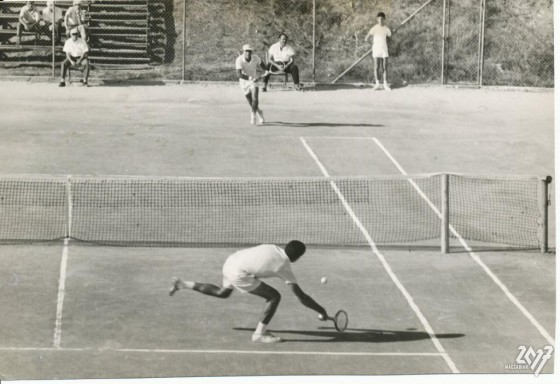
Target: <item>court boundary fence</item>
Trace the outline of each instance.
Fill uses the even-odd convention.
[[[351,2],[351,7],[328,0],[265,0],[254,3],[242,2],[233,6],[227,2],[204,6],[196,0],[146,0],[147,20],[133,19],[127,27],[115,26],[116,19],[96,21],[93,33],[102,33],[107,40],[110,33],[119,34],[118,46],[133,43],[123,41],[125,33],[141,29],[145,35],[146,48],[128,47],[119,55],[114,46],[93,48],[111,55],[90,62],[99,69],[91,75],[100,78],[163,80],[188,82],[236,80],[230,67],[244,42],[255,42],[259,51],[266,50],[265,46],[275,42],[280,29],[293,33],[302,81],[320,84],[335,83],[342,78],[350,83],[372,83],[372,64],[356,66],[370,56],[371,50],[364,53],[363,35],[375,21],[376,7],[390,7],[379,1],[367,6],[359,2]],[[544,88],[554,87],[552,18],[545,2],[538,3],[529,15],[520,0],[507,7],[496,0],[420,0],[403,5],[397,2],[388,10],[389,24],[394,33],[390,48],[392,60],[391,69],[398,87],[413,83],[425,84],[484,86],[514,86]],[[220,7],[248,13],[239,15],[239,26],[227,29],[214,20],[199,20],[197,12],[218,15]],[[15,14],[3,14],[0,7],[0,60],[17,52],[17,47],[3,42],[15,20]],[[56,77],[63,56],[61,49],[53,44],[33,48],[49,52],[51,78]],[[122,7],[136,0],[84,0],[85,7]],[[520,35],[533,50],[520,57],[518,42],[509,42],[507,35]],[[249,18],[258,16],[261,9],[265,18],[278,18],[274,21],[260,20],[258,25]],[[212,29],[219,35],[215,41],[205,41]],[[4,0],[0,4],[25,3],[20,0]],[[68,0],[55,0],[64,7],[72,3]],[[205,51],[205,42],[215,51],[210,55]],[[3,74],[12,78],[17,70]],[[410,29],[403,35],[398,29]],[[119,66],[127,70],[115,73]],[[207,28],[203,33],[196,28]],[[39,75],[31,72],[26,77]],[[225,25],[229,19],[220,19]],[[229,38],[226,44],[219,40]],[[239,47],[232,47],[234,40]],[[224,61],[218,66],[216,60]]]
[[[378,244],[395,244],[440,238],[441,253],[450,253],[449,238],[465,239],[526,248],[539,248],[542,253],[548,253],[548,214],[552,177],[510,176],[474,176],[458,174],[439,173],[433,174],[364,177],[235,178],[106,176],[0,175],[0,244],[69,239],[103,245],[148,246],[226,246],[267,243],[286,243],[296,236],[310,245],[339,246],[362,246],[368,244],[356,227],[364,227]],[[351,206],[361,223],[352,222],[343,206]]]

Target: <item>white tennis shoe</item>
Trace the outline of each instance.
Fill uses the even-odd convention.
[[[254,342],[267,343],[274,343],[281,342],[284,340],[283,339],[267,331],[267,332],[260,334],[255,332],[252,336],[252,341]]]
[[[381,88],[381,87],[379,83],[377,82],[376,82],[373,89],[376,90],[382,89]]]
[[[250,122],[252,125],[256,125],[256,114],[253,112],[251,112],[251,117]]]
[[[257,120],[259,124],[264,124],[265,120],[264,121],[264,116],[262,110],[258,109],[256,113]]]
[[[384,89],[387,91],[391,91],[391,90],[390,86],[386,83],[384,83]]]

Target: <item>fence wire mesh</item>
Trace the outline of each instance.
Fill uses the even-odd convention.
[[[507,0],[488,0],[486,10],[484,57],[484,63],[482,75],[482,82],[486,85],[500,85],[550,87],[554,87],[554,33],[553,0]]]
[[[444,82],[452,84],[462,83],[473,84],[477,84],[479,80],[480,47],[482,35],[480,26],[481,18],[480,6],[481,0],[447,0],[446,16],[447,18],[446,29],[446,40],[447,44],[445,54],[443,59],[444,71]]]
[[[396,85],[403,83],[438,83],[554,87],[553,0],[248,0],[82,0],[80,8],[89,46],[93,77],[104,79],[131,79],[213,81],[236,81],[234,63],[244,43],[252,44],[258,57],[265,59],[269,46],[278,41],[280,32],[286,32],[295,51],[301,82],[331,82],[371,49],[371,43],[363,41],[369,30],[376,22],[376,14],[381,11],[387,15],[387,24],[393,32],[389,45],[389,81]],[[67,35],[65,17],[74,0],[56,0],[49,14],[47,1],[34,1],[33,17],[37,14],[38,24],[34,27],[20,23],[20,14],[28,1],[14,0],[0,0],[0,76],[59,76],[61,63],[65,58],[63,48]],[[368,55],[338,81],[369,83],[374,79],[372,58]],[[21,33],[18,39],[18,24]]]

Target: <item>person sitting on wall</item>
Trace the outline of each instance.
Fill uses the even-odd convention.
[[[70,31],[76,28],[78,29],[82,39],[87,40],[88,39],[86,26],[85,22],[86,18],[86,14],[85,9],[82,9],[82,0],[74,0],[72,6],[68,8],[65,14],[64,19],[64,23],[66,30],[67,36],[70,36]]]
[[[64,19],[64,15],[62,9],[59,7],[55,7],[53,0],[47,0],[47,5],[41,12],[41,18],[44,24],[52,34],[54,27],[54,36],[56,44],[60,44],[61,40],[61,31],[63,27]]]
[[[27,1],[25,6],[22,7],[19,14],[17,29],[17,42],[19,46],[21,43],[21,35],[23,30],[35,33],[37,39],[40,34],[44,32],[44,28],[40,23],[40,17],[39,13],[36,8],[33,1]]]

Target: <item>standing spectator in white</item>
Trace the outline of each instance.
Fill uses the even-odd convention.
[[[90,68],[88,58],[87,58],[89,49],[84,39],[78,36],[79,32],[77,28],[74,28],[71,32],[71,38],[66,41],[63,50],[66,54],[66,59],[61,65],[61,69],[62,77],[59,86],[63,88],[66,84],[65,80],[67,72],[70,68],[79,68],[85,73],[81,83],[87,87]]]
[[[17,29],[17,44],[20,45],[21,41],[22,28],[29,32],[34,32],[37,38],[39,34],[43,32],[43,28],[40,23],[40,17],[39,13],[36,8],[33,1],[27,1],[25,6],[22,7],[19,14]]]
[[[288,37],[286,33],[282,32],[279,37],[279,41],[275,44],[271,45],[267,54],[267,70],[273,73],[280,71],[291,74],[294,82],[294,89],[298,91],[300,90],[299,79],[299,70],[294,61],[295,51],[291,46],[287,44],[288,40]],[[267,92],[267,87],[270,75],[264,76],[264,83],[263,92]]]
[[[64,19],[64,23],[66,30],[67,37],[69,35],[71,30],[77,27],[83,40],[87,40],[87,33],[85,23],[85,10],[81,9],[82,0],[73,0],[73,6],[69,7],[66,12]]]
[[[373,38],[372,55],[374,62],[374,68],[375,84],[374,89],[380,89],[379,78],[378,72],[380,66],[383,75],[384,87],[385,90],[391,90],[387,82],[387,74],[388,56],[389,58],[388,49],[387,38],[391,36],[391,31],[385,24],[385,15],[382,11],[377,14],[378,24],[373,26],[365,37],[366,43],[371,35]]]
[[[50,32],[52,33],[54,27],[55,44],[60,44],[61,40],[61,32],[62,26],[64,22],[64,17],[62,9],[59,7],[55,8],[53,0],[49,0],[46,7],[41,11],[41,18],[44,22]]]

